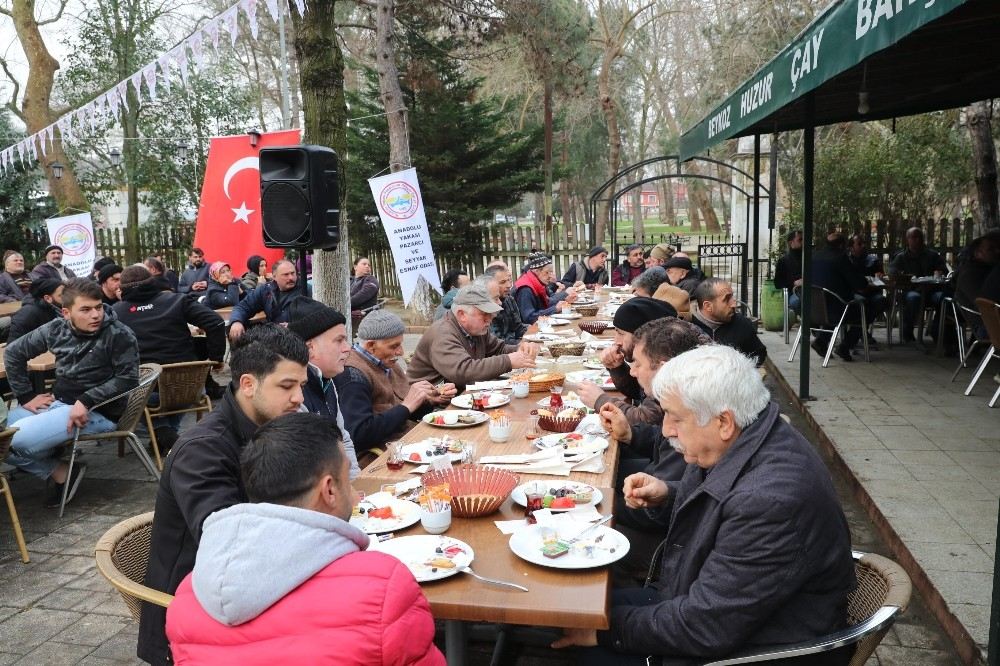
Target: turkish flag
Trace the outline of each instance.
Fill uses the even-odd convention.
[[[270,270],[272,263],[285,255],[283,250],[265,248],[263,243],[259,165],[259,149],[267,147],[297,145],[301,143],[300,130],[288,130],[262,134],[256,147],[251,146],[248,134],[211,138],[196,225],[194,245],[204,250],[206,262],[223,261],[229,264],[237,278],[246,272],[249,257],[256,254],[266,259]]]

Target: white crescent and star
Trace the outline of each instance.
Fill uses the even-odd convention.
[[[234,176],[242,170],[249,169],[259,170],[259,158],[256,156],[248,156],[235,161],[228,169],[224,175],[223,184],[223,189],[227,199],[231,199],[228,189],[231,181]],[[239,208],[230,208],[234,213],[233,223],[240,221],[249,225],[249,215],[255,211],[255,209],[248,209],[244,200]]]

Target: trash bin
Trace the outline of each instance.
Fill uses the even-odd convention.
[[[779,331],[783,330],[784,317],[785,315],[783,290],[775,287],[772,280],[765,280],[762,292],[761,311],[764,329],[768,331]]]

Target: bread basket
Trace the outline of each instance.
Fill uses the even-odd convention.
[[[587,344],[581,340],[574,342],[554,342],[547,345],[552,357],[557,358],[564,355],[573,356],[577,356],[582,355]]]
[[[538,415],[538,423],[539,427],[549,432],[564,433],[568,433],[574,431],[586,414],[570,418],[560,418],[556,416],[546,416],[538,414],[538,410],[532,410],[531,415]]]
[[[520,478],[510,471],[481,465],[458,465],[446,470],[436,470],[425,473],[422,478],[423,486],[428,487],[447,483],[452,497],[451,502],[452,514],[459,517],[470,518],[485,516],[496,512],[518,484]]]
[[[573,308],[575,311],[584,316],[595,316],[600,308],[600,305],[596,304],[587,304],[585,305],[574,305]]]
[[[614,328],[613,323],[605,320],[594,320],[596,321],[582,322],[577,326],[582,330],[593,335],[599,335],[605,331]]]
[[[552,372],[536,373],[532,375],[528,378],[530,392],[548,392],[554,386],[562,385],[565,379],[565,374]],[[548,378],[536,380],[530,378],[531,377],[544,375]]]

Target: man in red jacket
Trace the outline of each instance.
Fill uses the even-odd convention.
[[[299,413],[282,416],[261,427],[242,453],[241,471],[250,504],[238,504],[213,514],[205,522],[193,572],[182,581],[167,612],[167,634],[175,664],[274,664],[403,665],[438,666],[446,662],[433,643],[434,625],[429,605],[409,569],[394,556],[366,551],[370,537],[348,522],[355,497],[349,481],[349,465],[337,426],[319,415]]]

